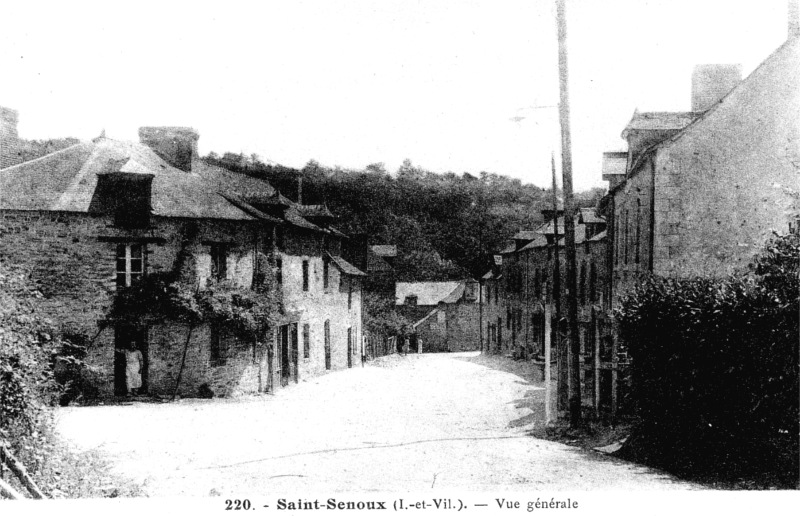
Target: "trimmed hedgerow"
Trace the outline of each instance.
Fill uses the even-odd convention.
[[[798,479],[798,352],[800,317],[800,233],[771,238],[746,273],[723,279],[699,278],[680,279],[651,277],[625,296],[617,313],[621,338],[628,344],[632,360],[633,398],[641,424],[621,453],[681,473],[712,476],[732,480],[760,477],[769,483],[794,486]]]

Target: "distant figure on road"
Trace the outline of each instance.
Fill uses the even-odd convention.
[[[403,350],[403,354],[406,355],[408,354],[409,349],[410,345],[410,341],[409,337],[405,337],[404,339]]]
[[[417,353],[420,354],[422,353],[423,341],[421,337],[418,337],[417,340]]]
[[[126,384],[129,395],[136,395],[141,387],[142,385],[142,378],[141,374],[142,370],[142,355],[141,351],[133,347],[125,350],[126,366]]]

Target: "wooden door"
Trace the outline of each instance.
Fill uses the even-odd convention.
[[[330,321],[326,320],[324,324],[324,344],[325,362],[325,366],[326,370],[331,370],[331,351],[330,328]]]
[[[352,332],[352,328],[348,328],[347,333],[347,348],[348,358],[347,360],[348,368],[352,368],[353,364],[353,345]]]
[[[289,325],[284,325],[280,327],[280,380],[281,386],[287,386],[291,372],[289,342],[290,342],[289,335]]]

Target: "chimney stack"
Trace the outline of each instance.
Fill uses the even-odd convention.
[[[18,141],[19,141],[17,129],[18,119],[18,112],[12,109],[0,106],[0,169],[12,166],[18,164],[20,161],[18,153]]]
[[[192,162],[197,156],[197,142],[200,134],[194,129],[189,127],[140,127],[139,132],[140,143],[149,146],[158,155],[173,167],[188,172],[192,172]]]
[[[798,5],[798,0],[788,0],[788,38],[791,39],[800,36],[800,8]]]
[[[702,112],[709,109],[731,91],[742,80],[742,68],[740,64],[704,64],[695,66],[692,76],[692,97],[691,108],[693,112]]]

